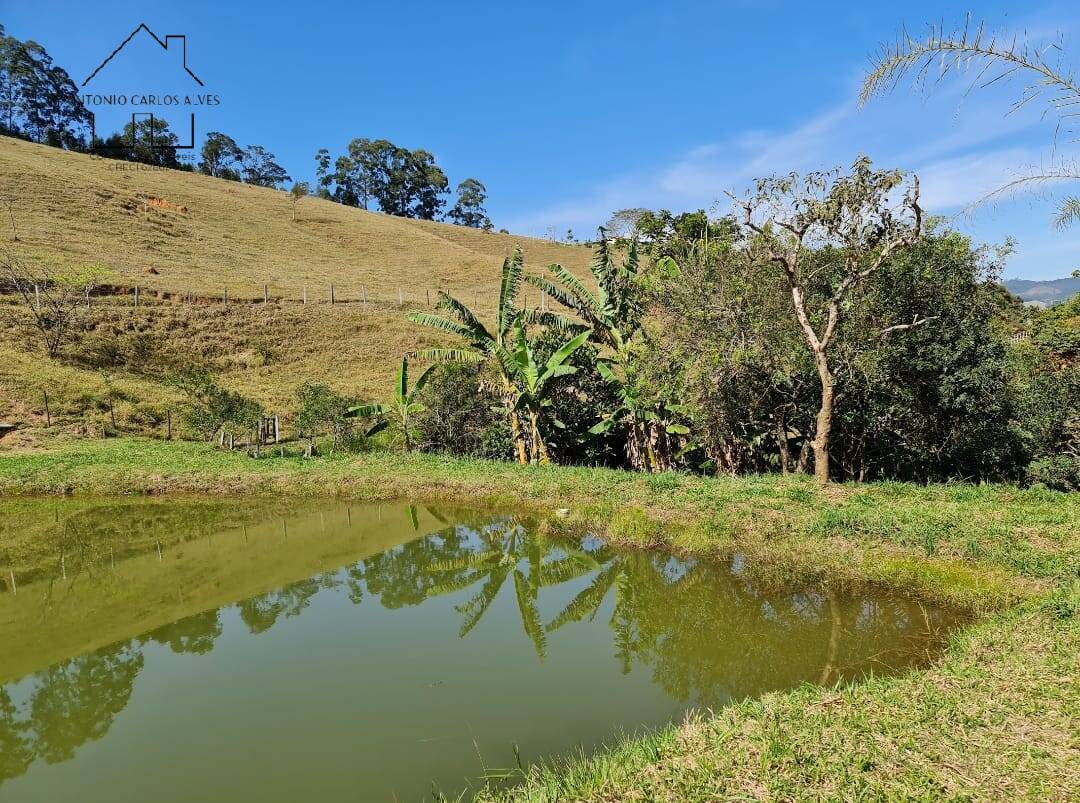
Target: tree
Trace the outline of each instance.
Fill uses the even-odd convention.
[[[325,384],[305,382],[297,388],[296,395],[299,406],[296,416],[296,422],[301,432],[309,436],[312,446],[310,451],[314,452],[314,436],[327,432],[332,435],[331,454],[349,434],[351,421],[349,411],[355,404],[356,400],[337,393]]]
[[[77,269],[57,269],[40,262],[33,266],[9,252],[0,256],[0,280],[15,290],[29,319],[31,325],[39,334],[46,352],[50,358],[56,357],[72,332],[76,330],[84,308],[82,302],[85,296],[108,275],[102,266],[92,265]]]
[[[519,314],[515,305],[523,274],[523,259],[520,249],[516,248],[511,257],[505,259],[502,268],[494,331],[489,331],[472,311],[462,303],[443,291],[439,292],[438,308],[447,313],[448,317],[419,312],[409,314],[408,318],[418,324],[461,337],[467,344],[465,348],[439,347],[422,350],[415,356],[435,362],[488,363],[498,377],[494,391],[499,396],[510,423],[511,433],[518,462],[524,464],[529,463],[526,439],[518,409],[515,385],[516,364],[510,352],[511,336]]]
[[[232,138],[222,132],[208,132],[201,150],[201,160],[198,165],[198,171],[206,175],[234,181],[240,181],[245,153]]]
[[[457,185],[457,200],[454,206],[447,215],[448,219],[459,225],[486,230],[491,230],[493,225],[484,208],[484,204],[486,200],[486,188],[481,182],[473,178],[468,178]]]
[[[518,315],[513,325],[511,338],[512,348],[511,355],[515,363],[514,378],[514,407],[527,415],[529,423],[530,463],[550,463],[550,456],[539,427],[541,409],[550,406],[549,395],[555,379],[576,373],[577,368],[570,363],[570,358],[588,339],[593,331],[588,329],[573,336],[557,348],[541,369],[538,366],[532,345],[527,338],[522,316]],[[556,419],[556,426],[561,426],[561,422]]]
[[[423,370],[413,386],[409,388],[408,373],[408,357],[403,357],[400,365],[394,390],[393,398],[390,404],[373,403],[350,407],[346,414],[351,417],[373,417],[382,419],[367,431],[367,435],[371,436],[391,426],[396,430],[397,435],[401,438],[406,450],[411,450],[415,442],[414,418],[426,409],[418,398],[428,380],[434,365],[429,365]]]
[[[632,342],[640,328],[642,308],[640,291],[637,282],[639,260],[636,244],[631,242],[626,259],[618,266],[612,258],[606,230],[602,228],[598,230],[598,242],[590,268],[596,282],[596,292],[592,291],[563,266],[554,263],[547,267],[553,279],[531,274],[525,278],[554,300],[576,313],[584,324],[554,312],[530,313],[530,320],[568,331],[579,331],[584,326],[594,331],[598,342],[609,349],[608,353],[597,361],[597,369],[613,388],[621,403],[593,428],[593,434],[602,435],[624,421],[628,427],[627,455],[632,467],[656,472],[672,468],[669,435],[685,434],[686,426],[668,414],[674,412],[668,404],[635,391],[633,377],[636,367]]]
[[[602,228],[607,234],[617,239],[626,239],[635,240],[640,237],[639,222],[644,215],[648,214],[648,210],[643,208],[629,208],[617,210]]]
[[[188,398],[183,414],[184,422],[207,440],[211,440],[218,434],[224,440],[237,434],[252,433],[257,427],[264,412],[258,403],[236,392],[220,387],[209,373],[204,371],[191,371],[176,378],[175,383]]]
[[[176,152],[180,141],[170,129],[167,121],[151,115],[126,123],[122,131],[111,135],[104,143],[96,142],[93,149],[104,157],[175,169],[181,168]]]
[[[290,190],[290,197],[292,204],[292,219],[294,223],[297,219],[297,210],[299,201],[310,193],[310,185],[306,182],[298,182],[293,184]]]
[[[898,171],[874,171],[868,158],[858,158],[847,176],[834,172],[759,179],[754,193],[745,201],[731,196],[743,211],[745,258],[780,266],[791,290],[792,309],[814,359],[821,386],[821,397],[812,444],[817,482],[824,485],[829,480],[829,440],[837,385],[829,352],[842,317],[853,302],[852,291],[880,269],[889,256],[911,246],[921,236],[922,220],[917,176],[904,188],[905,176]],[[928,320],[918,318],[889,327],[892,331],[919,326]],[[903,199],[896,207],[889,205],[890,199],[903,188]]]
[[[329,186],[333,184],[334,178],[330,171],[330,155],[328,149],[322,148],[318,150],[315,157],[316,163],[316,173],[317,185],[320,189],[324,189],[328,190]]]
[[[423,150],[410,151],[383,139],[356,138],[349,143],[346,154],[337,158],[330,173],[330,153],[324,149],[316,154],[317,171],[321,188],[336,201],[347,205],[368,208],[369,200],[376,200],[383,212],[396,216],[435,220],[445,203],[448,181],[431,154]]]
[[[448,190],[449,182],[444,172],[435,162],[434,157],[425,150],[413,150],[405,157],[403,198],[405,202],[403,216],[435,221],[445,204],[444,196]]]
[[[933,69],[935,85],[951,74],[976,71],[972,87],[985,87],[1016,76],[1025,76],[1029,79],[1009,112],[1015,111],[1034,102],[1044,95],[1050,112],[1058,117],[1058,131],[1068,128],[1076,117],[1076,109],[1080,101],[1080,88],[1073,73],[1065,63],[1062,47],[1034,47],[1023,37],[996,35],[986,31],[983,22],[972,29],[969,21],[962,29],[951,32],[932,24],[925,39],[917,40],[905,34],[895,43],[882,46],[880,54],[873,60],[871,71],[865,76],[859,98],[860,105],[865,105],[876,95],[890,90],[912,74],[917,84],[925,86],[928,73]],[[1080,181],[1080,165],[1071,157],[1058,155],[1056,143],[1051,167],[1021,176],[990,194],[984,201],[1010,191],[1034,188],[1053,183],[1075,183]],[[1080,195],[1063,198],[1058,208],[1055,224],[1060,228],[1080,220]]]
[[[289,181],[290,177],[284,169],[276,163],[274,155],[261,146],[257,145],[252,145],[244,152],[241,171],[244,182],[262,187],[277,188],[282,184]]]
[[[63,69],[53,64],[52,59],[41,45],[31,40],[23,42],[5,34],[4,27],[0,24],[0,132],[13,136],[19,136],[49,145],[73,149],[84,148],[92,116],[80,99],[78,88]]]

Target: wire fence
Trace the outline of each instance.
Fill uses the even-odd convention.
[[[437,307],[440,293],[446,293],[474,309],[496,308],[498,301],[498,292],[491,290],[453,290],[446,288],[407,289],[400,287],[388,294],[384,288],[374,291],[366,285],[306,285],[290,290],[265,284],[246,292],[234,285],[223,287],[220,293],[169,290],[137,285],[127,287],[114,285],[96,287],[85,292],[84,302],[88,308],[97,300],[107,299],[137,307],[145,306],[150,302],[162,302],[185,305],[254,306],[289,305],[357,308],[374,308]],[[518,302],[526,309],[532,304],[543,311],[548,309],[549,298],[538,290],[522,290]]]

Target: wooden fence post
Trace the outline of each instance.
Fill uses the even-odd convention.
[[[398,290],[399,300],[399,307],[403,305],[403,292],[401,288],[399,286]]]
[[[274,440],[275,444],[280,443],[280,423],[279,416],[275,414],[273,418],[274,436]]]
[[[225,288],[223,296],[223,304],[227,305],[228,303],[228,290],[229,289]]]
[[[303,287],[303,304],[306,305],[307,303],[307,287],[305,284]]]
[[[264,283],[264,306],[268,304],[269,299],[268,292],[268,285]]]
[[[45,411],[46,415],[47,423],[47,427],[51,427],[51,414],[48,395],[47,391],[43,391]]]
[[[167,410],[166,429],[166,440],[172,440],[172,426],[171,409]]]
[[[137,284],[134,289],[134,306],[138,308],[139,302],[139,296],[140,292]]]
[[[332,283],[330,286],[330,301],[331,305],[335,305],[335,288]]]
[[[36,311],[40,312],[40,291],[39,286],[36,282],[34,285],[35,307]]]
[[[368,301],[367,290],[366,284],[362,286],[363,296],[363,306],[366,311]]]
[[[426,299],[427,307],[431,305],[430,295],[430,291],[431,290],[427,289],[425,291],[426,295]]]

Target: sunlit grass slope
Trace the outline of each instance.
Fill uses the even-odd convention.
[[[465,295],[497,289],[499,264],[516,244],[523,248],[527,264],[537,267],[557,261],[573,269],[583,269],[589,260],[589,249],[511,235],[493,234],[446,224],[397,218],[312,198],[301,199],[294,222],[289,194],[180,171],[151,169],[0,137],[0,196],[12,203],[21,251],[66,265],[104,264],[125,284],[138,284],[150,290],[218,295],[227,290],[237,298],[261,297],[265,283],[274,295],[300,299],[306,284],[312,297],[324,297],[333,283],[343,298],[358,298],[365,284],[371,297],[396,300],[399,287],[415,301],[427,290],[442,287]],[[10,241],[10,229],[5,219],[3,241]],[[151,206],[152,198],[166,202]]]

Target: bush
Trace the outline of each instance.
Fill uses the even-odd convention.
[[[1053,490],[1070,491],[1080,491],[1080,458],[1067,454],[1060,454],[1040,458],[1032,461],[1027,468],[1027,481],[1033,484],[1041,485]]]
[[[297,390],[298,408],[296,416],[297,425],[302,433],[314,438],[319,435],[328,434],[332,437],[331,451],[341,446],[348,450],[358,450],[366,446],[366,438],[355,427],[356,421],[347,417],[347,412],[349,408],[359,403],[357,399],[340,395],[324,384],[305,382]]]
[[[510,459],[512,455],[512,441],[507,420],[494,399],[479,390],[488,378],[482,366],[451,363],[439,366],[433,371],[420,395],[420,400],[426,409],[418,415],[416,425],[419,442],[425,451],[492,459]]]
[[[237,393],[220,387],[209,373],[200,371],[186,374],[177,378],[176,385],[187,395],[187,402],[182,413],[182,422],[206,440],[212,439],[218,432],[235,434],[254,431],[264,412],[258,403]]]

